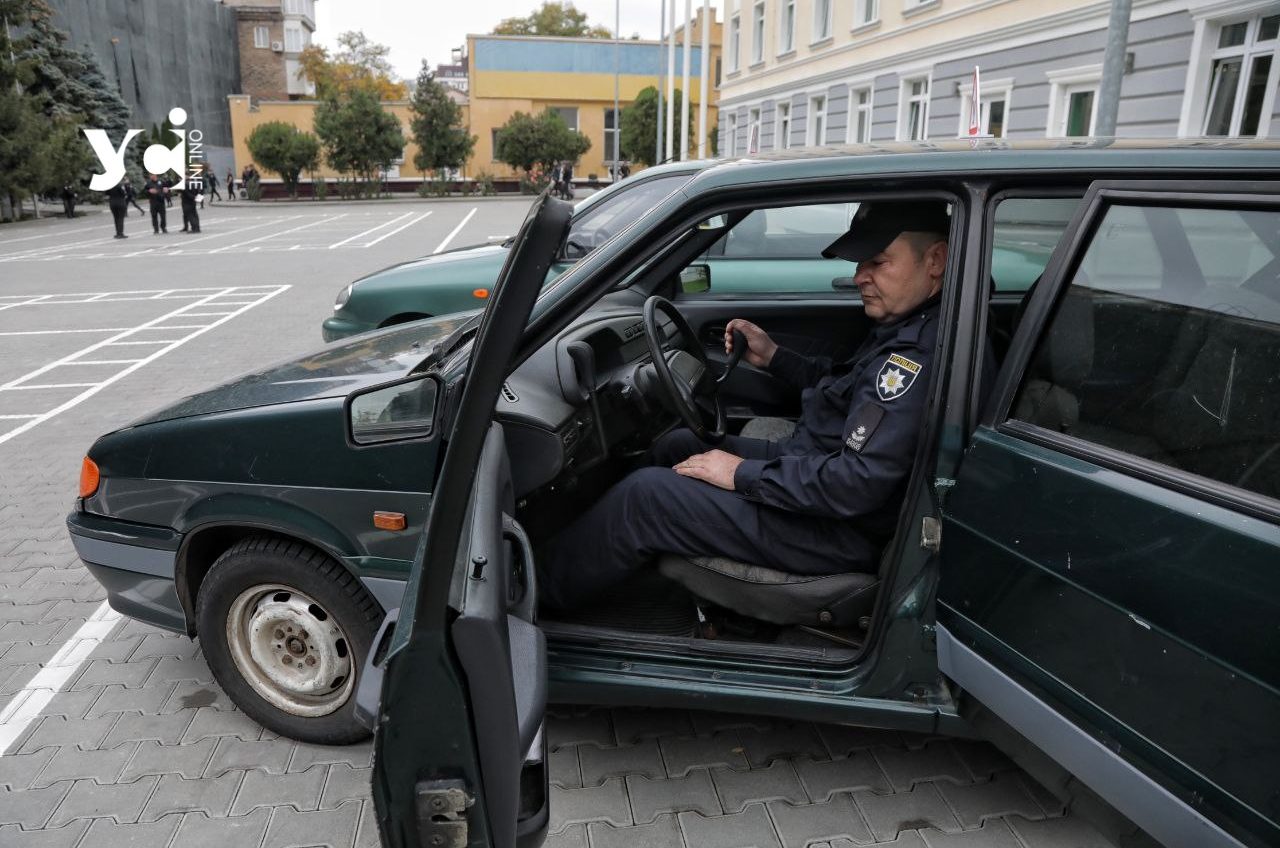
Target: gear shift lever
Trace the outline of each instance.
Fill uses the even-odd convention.
[[[716,381],[717,385],[723,384],[738,364],[747,350],[748,344],[745,336],[741,331],[735,330],[732,335],[732,351],[729,359],[722,374]]]

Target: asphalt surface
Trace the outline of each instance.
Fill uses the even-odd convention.
[[[506,237],[519,228],[527,199],[368,204],[205,205],[200,234],[182,234],[179,207],[170,208],[168,235],[152,235],[148,219],[132,214],[123,240],[113,239],[109,214],[0,226],[0,846],[296,847],[378,845],[368,792],[370,745],[325,748],[274,737],[237,711],[215,684],[196,643],[117,616],[70,547],[63,521],[76,493],[81,456],[94,439],[163,404],[273,361],[299,356],[321,345],[320,326],[340,288],[365,272],[434,251]],[[708,713],[556,708],[548,726],[552,755],[552,846],[795,846],[897,845],[1090,848],[1109,844],[1051,795],[986,744]]]

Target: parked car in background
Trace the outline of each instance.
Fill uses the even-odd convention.
[[[840,203],[799,208],[759,210],[710,247],[701,260],[712,269],[718,293],[726,295],[783,289],[801,293],[852,285],[848,263],[820,257],[820,250],[846,230],[858,204]],[[483,307],[509,251],[509,242],[466,247],[406,262],[375,272],[345,287],[335,300],[334,313],[322,323],[322,335],[327,342],[373,329]],[[570,231],[548,274],[548,279],[554,278],[620,231],[696,173],[714,162],[684,162],[650,168],[586,199],[575,208]],[[1057,203],[1010,204],[995,249],[992,274],[1000,291],[1023,292],[1037,279],[1075,206],[1076,199],[1066,198]]]
[[[548,825],[547,700],[717,709],[948,735],[984,734],[1070,801],[1087,787],[1168,847],[1199,848],[1280,844],[1280,371],[1280,146],[1265,142],[1072,141],[960,143],[736,162],[694,174],[548,284],[547,271],[573,235],[570,207],[544,196],[534,204],[481,316],[442,317],[368,333],[188,398],[94,442],[68,528],[78,552],[120,612],[197,637],[217,680],[243,710],[279,734],[335,743],[375,732],[372,789],[384,845],[537,845]],[[945,201],[952,226],[934,368],[915,387],[929,398],[915,465],[878,571],[804,580],[750,563],[671,557],[589,610],[539,614],[535,561],[542,544],[627,473],[658,436],[680,422],[737,431],[755,415],[795,417],[800,398],[771,373],[740,364],[722,382],[681,376],[725,372],[724,327],[733,317],[755,321],[783,346],[845,360],[872,329],[856,290],[813,273],[805,291],[775,276],[775,288],[721,291],[715,244],[753,246],[779,231],[819,244],[819,230],[863,201]],[[1016,286],[1001,280],[995,250],[1013,244],[1026,263]],[[1047,264],[1038,262],[1051,220],[1061,220]],[[986,345],[996,348],[998,374],[984,369]]]

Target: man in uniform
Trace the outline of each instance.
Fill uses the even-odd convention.
[[[715,449],[686,430],[677,430],[657,440],[649,455],[653,467],[638,469],[609,490],[598,503],[550,542],[538,591],[550,609],[572,609],[618,584],[665,552],[694,556],[716,555],[793,573],[816,574],[876,570],[880,550],[894,532],[922,429],[939,325],[940,294],[947,262],[949,219],[944,202],[871,202],[861,205],[848,232],[823,251],[823,256],[859,263],[854,279],[875,328],[850,359],[837,365],[777,346],[760,327],[738,318],[726,326],[726,351],[731,351],[733,330],[741,330],[748,343],[745,359],[802,391],[802,414],[795,434],[781,443],[729,436]]]
[[[166,199],[170,193],[170,188],[159,176],[150,172],[144,187],[144,193],[148,197],[154,234],[167,233],[166,210]]]

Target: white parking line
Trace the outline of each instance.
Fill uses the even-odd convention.
[[[368,248],[376,244],[382,240],[403,230],[421,221],[430,215],[432,211],[427,211],[415,219],[394,229],[363,245],[364,248]]]
[[[235,244],[216,248],[210,251],[211,254],[241,247],[294,232],[346,216],[347,213],[342,213],[328,218],[318,219],[292,228],[262,236]],[[300,215],[296,215],[291,217],[297,219]]]
[[[128,375],[176,348],[287,290],[289,285],[280,285],[264,292],[261,287],[250,287],[262,293],[255,302],[199,328],[178,339],[140,342],[123,341],[130,335],[153,327],[168,319],[182,314],[191,309],[197,309],[219,296],[239,292],[236,286],[223,288],[192,304],[188,304],[130,330],[125,331],[98,342],[1,385],[0,392],[30,386],[29,381],[60,366],[76,364],[79,358],[107,346],[131,344],[163,344],[161,348],[95,384],[84,385],[85,390],[56,407],[0,435],[0,445],[75,406]],[[163,330],[169,328],[155,327]]]
[[[0,241],[0,249],[14,243],[57,236],[64,236],[68,234],[95,231],[101,231],[101,225],[93,225],[95,226],[82,227],[74,229],[63,229],[60,227],[49,227],[50,232],[33,235]]]
[[[412,212],[408,212],[396,218],[379,224],[369,229],[338,242],[328,245],[328,249],[334,249],[355,240],[372,233],[384,227],[396,223],[413,214]]]
[[[445,238],[434,250],[432,254],[437,254],[443,251],[454,238],[477,212],[479,208],[473,207],[470,211],[456,227]]]
[[[92,329],[66,329],[44,330],[12,331],[0,331],[0,337],[11,336],[25,336],[46,335],[76,333],[113,333],[122,332],[130,328],[94,328]]]
[[[22,301],[18,301],[13,303],[0,304],[0,312],[12,308],[13,308],[35,304],[40,302],[51,296],[47,295],[42,295]]]
[[[82,626],[70,637],[44,666],[14,697],[0,714],[0,756],[7,754],[14,743],[40,714],[60,689],[69,681],[97,647],[107,640],[122,618],[105,600]]]

